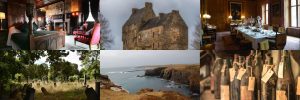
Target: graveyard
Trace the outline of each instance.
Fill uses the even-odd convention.
[[[100,53],[99,51],[63,51],[65,50],[57,51],[43,51],[39,50],[35,51],[34,50],[30,51],[22,50],[19,51],[16,50],[12,51],[0,51],[0,55],[4,55],[0,57],[0,100],[65,100],[99,100],[100,96],[100,84],[99,80],[100,74],[100,63],[99,59]]]

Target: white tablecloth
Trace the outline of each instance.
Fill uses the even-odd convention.
[[[242,34],[244,38],[245,37],[248,41],[249,39],[252,43],[252,48],[254,49],[258,49],[258,43],[259,43],[264,40],[268,37],[271,38],[276,36],[276,33],[270,30],[262,30],[259,32],[252,31],[255,29],[253,28],[247,29],[244,27],[236,27],[236,29],[238,33],[238,34]]]

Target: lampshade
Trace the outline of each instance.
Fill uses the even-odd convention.
[[[233,19],[232,18],[231,14],[230,16],[228,16],[229,19]]]
[[[210,19],[212,17],[208,14],[204,14],[203,17],[205,19]]]
[[[87,20],[87,22],[94,22],[95,21],[94,18],[93,18],[91,13],[91,9],[89,8],[90,9],[89,12],[90,10]],[[90,3],[89,2],[89,4],[90,4]]]
[[[95,21],[93,17],[92,16],[91,12],[89,12],[89,15],[87,19],[87,22],[94,22]]]
[[[246,18],[244,17],[246,16],[241,16],[242,19]]]
[[[4,12],[0,12],[0,19],[5,19],[5,13]]]
[[[38,17],[38,21],[42,21],[42,18],[40,17]]]

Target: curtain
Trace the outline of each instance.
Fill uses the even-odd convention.
[[[100,7],[99,9],[100,1],[101,0],[90,0],[90,3],[91,13],[95,21],[95,22],[99,22],[100,21],[98,17],[100,10],[99,11]]]
[[[87,20],[89,12],[89,1],[87,0],[82,0],[82,4],[81,2],[82,6],[82,12],[83,16],[82,17],[84,23],[86,20]]]

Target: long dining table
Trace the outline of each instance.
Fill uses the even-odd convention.
[[[235,28],[237,30],[237,34],[242,34],[242,36],[246,39],[251,41],[252,43],[252,48],[256,50],[260,47],[259,46],[258,44],[263,41],[267,39],[268,38],[273,38],[277,35],[276,34],[273,30],[267,30],[259,28],[253,27],[240,26]],[[279,34],[278,32],[277,34]]]

